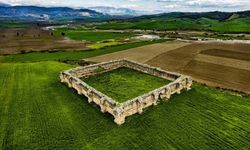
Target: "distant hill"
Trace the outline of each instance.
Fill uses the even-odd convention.
[[[211,31],[227,33],[250,33],[250,11],[245,11],[243,12],[216,12],[194,13],[186,13],[178,12],[168,13],[153,15],[148,15],[136,17],[128,19],[113,20],[105,24],[97,25],[96,28],[99,29],[115,29],[119,30],[128,29],[154,30],[165,31],[179,31],[188,30],[207,31]]]
[[[102,21],[109,21],[107,20],[116,21],[118,20],[126,22],[140,22],[141,20],[145,20],[144,24],[140,24],[135,28],[143,28],[142,25],[149,29],[148,23],[155,25],[151,25],[152,28],[156,26],[164,26],[162,20],[170,19],[193,19],[195,20],[205,18],[214,20],[221,21],[233,20],[241,18],[246,18],[250,17],[250,11],[234,12],[221,12],[217,11],[211,12],[200,12],[202,13],[194,12],[177,12],[165,13],[150,15],[146,15],[138,16],[147,12],[142,12],[135,10],[123,8],[105,7],[93,7],[86,9],[75,9],[67,7],[48,7],[26,6],[11,6],[7,4],[0,3],[0,20],[6,20],[11,19],[9,20],[40,21],[48,21],[61,20],[81,22],[81,21],[85,22],[86,20],[97,21],[101,22]],[[156,20],[161,20],[160,22],[151,22]],[[161,27],[162,30],[167,28],[165,27]],[[131,24],[126,28],[130,28]],[[168,25],[170,23],[165,21]],[[206,24],[202,25],[206,27]]]
[[[216,11],[212,12],[203,12],[199,13],[193,12],[186,12],[188,13],[182,12],[177,12],[165,13],[153,15],[149,15],[141,16],[133,19],[153,19],[170,18],[186,18],[195,19],[206,18],[218,20],[223,21],[221,20],[226,20],[232,16],[232,15],[236,15],[240,18],[250,17],[250,11],[234,12],[223,12]]]
[[[227,20],[231,20],[239,18],[241,16],[238,14],[234,14],[227,19]]]
[[[93,10],[87,9],[76,9],[65,7],[47,7],[27,6],[0,6],[0,18],[4,18],[8,19],[9,18],[13,19],[15,18],[19,19],[32,20],[48,20],[67,19],[72,19],[91,18],[100,18],[107,17],[107,15],[105,14],[100,13]]]
[[[5,3],[1,3],[0,1],[0,7],[10,7],[11,5]]]

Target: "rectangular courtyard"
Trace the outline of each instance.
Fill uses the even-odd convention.
[[[124,102],[131,99],[144,94],[170,83],[170,81],[165,79],[164,79],[144,73],[140,72],[136,70],[124,67],[122,67],[111,71],[96,75],[91,76],[87,78],[81,78],[84,82],[88,84],[104,94],[112,98],[116,101],[120,103]]]
[[[174,94],[180,94],[183,89],[190,90],[192,83],[192,78],[178,73],[162,70],[162,69],[124,59],[113,61],[90,65],[88,66],[75,68],[61,72],[60,77],[61,81],[76,90],[78,94],[86,96],[89,103],[93,102],[98,105],[103,113],[107,112],[114,116],[114,122],[120,125],[125,123],[125,118],[137,113],[141,114],[145,108],[157,105],[161,101],[167,101]]]

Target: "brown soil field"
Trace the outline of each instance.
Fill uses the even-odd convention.
[[[239,69],[234,67],[230,67],[222,65],[209,63],[193,60],[184,68],[182,72],[191,76],[195,79],[195,80],[200,81],[200,80],[207,84],[211,86],[218,87],[223,87],[221,88],[236,90],[244,92],[250,94],[250,70]]]
[[[224,57],[211,56],[211,55],[198,54],[195,58],[194,60],[202,62],[210,63],[215,64],[231,67],[233,66],[235,68],[246,70],[250,70],[250,65],[249,61],[242,60],[238,59],[235,59]]]
[[[51,35],[51,31],[46,31],[39,28],[27,28],[23,29],[1,29],[0,32],[0,55],[9,54],[14,54],[33,51],[45,51],[66,50],[83,50],[87,49],[86,47],[86,43],[82,42],[79,42],[68,40],[62,37],[56,37]]]
[[[239,52],[225,50],[217,49],[211,49],[207,50],[200,52],[203,54],[215,56],[224,57],[231,58],[235,59],[244,60],[250,61],[250,51],[241,52],[237,51]]]
[[[189,43],[181,42],[163,42],[165,43],[160,43],[134,48],[127,50],[122,51],[108,54],[86,59],[88,61],[97,62],[101,62],[108,61],[112,60],[125,58],[138,61],[144,63],[161,54],[184,46],[189,45]]]
[[[166,43],[152,46],[152,45],[128,50],[123,52],[119,52],[89,59],[88,60],[96,62],[111,60],[113,59],[126,58],[141,62],[146,63],[150,65],[162,68],[166,70],[174,71],[188,75],[192,76],[196,81],[207,84],[207,85],[217,87],[234,90],[241,91],[250,94],[250,62],[249,58],[250,50],[250,44],[244,43],[237,43],[213,42],[203,42],[181,43],[175,42],[173,43]]]

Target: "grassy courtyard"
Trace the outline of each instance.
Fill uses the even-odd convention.
[[[123,67],[108,72],[93,76],[82,80],[99,91],[105,94],[115,100],[121,103],[151,91],[167,84],[171,82],[170,81],[153,76],[144,73],[131,69]]]
[[[162,102],[158,105],[147,110],[141,115],[135,115],[126,119],[126,123],[121,126],[117,126],[113,121],[111,115],[101,113],[96,105],[88,103],[86,98],[77,94],[76,92],[60,82],[58,76],[60,71],[75,67],[71,65],[51,61],[49,62],[23,63],[0,63],[0,149],[86,149],[96,150],[115,149],[126,150],[147,149],[151,150],[168,149],[212,149],[216,150],[243,149],[249,149],[250,145],[250,118],[250,99],[238,96],[201,85],[195,84],[191,90],[178,95],[173,96],[169,102]]]

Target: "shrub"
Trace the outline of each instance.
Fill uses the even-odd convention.
[[[63,32],[60,34],[63,36],[67,35]]]
[[[25,50],[21,50],[21,54],[25,54],[27,52]]]

